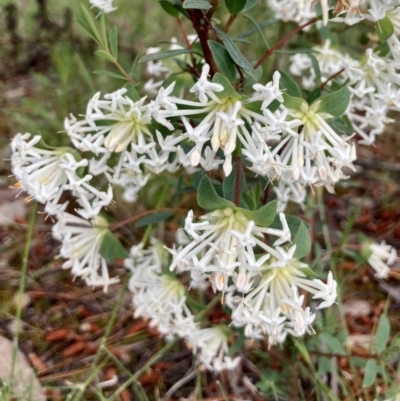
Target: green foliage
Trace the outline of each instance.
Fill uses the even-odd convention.
[[[193,50],[189,49],[185,49],[183,48],[181,49],[163,51],[156,53],[144,56],[140,58],[138,63],[141,64],[153,61],[169,58],[179,56],[179,55],[193,53]]]
[[[258,79],[257,74],[252,65],[247,60],[244,56],[230,37],[226,33],[216,27],[215,29],[218,35],[222,40],[224,45],[232,59],[238,66],[242,68],[244,72],[252,78],[256,80]]]
[[[386,42],[388,38],[389,38],[393,35],[394,31],[394,27],[392,21],[387,17],[384,18],[376,23],[376,33],[378,37],[380,42],[382,43]]]
[[[183,8],[186,9],[193,9],[208,10],[212,7],[210,3],[208,1],[204,0],[185,0],[183,3]]]
[[[350,100],[350,92],[346,85],[342,87],[342,88],[334,92],[327,95],[322,96],[313,103],[319,102],[319,106],[317,112],[320,113],[324,113],[328,114],[333,117],[339,117],[343,115],[347,108],[349,104]]]
[[[376,334],[375,342],[377,353],[380,354],[384,351],[387,345],[389,339],[390,333],[390,323],[388,317],[384,314],[382,314],[379,319],[378,326]]]
[[[223,45],[215,41],[209,40],[208,43],[213,55],[216,64],[221,73],[232,82],[236,80],[236,70],[233,61],[228,52]]]
[[[310,235],[308,230],[303,222],[301,222],[296,234],[294,238],[293,239],[293,243],[296,244],[296,249],[294,255],[295,258],[300,259],[308,255],[311,249],[311,240]]]
[[[173,215],[174,215],[174,211],[170,210],[166,210],[168,211],[162,211],[153,213],[138,220],[136,224],[135,223],[135,227],[144,227],[158,223],[167,219]]]
[[[281,87],[285,90],[287,94],[293,97],[301,98],[302,96],[301,91],[296,82],[288,75],[282,71],[279,71],[281,75],[280,81]]]
[[[233,87],[229,81],[226,77],[219,73],[216,73],[213,78],[213,83],[217,83],[222,85],[224,88],[224,90],[220,92],[216,92],[217,96],[220,98],[230,98],[234,101],[240,99],[240,95],[235,91]]]
[[[101,256],[107,260],[110,261],[117,259],[122,259],[128,257],[128,253],[127,252],[118,239],[111,231],[107,231],[103,238],[99,251]]]
[[[234,209],[236,205],[232,202],[227,200],[220,197],[217,193],[209,178],[205,174],[200,182],[198,189],[197,196],[197,201],[198,205],[204,209],[209,210],[228,208]]]
[[[166,0],[160,0],[159,3],[164,10],[165,11],[170,15],[173,17],[178,18],[179,16],[179,10],[170,2]]]
[[[227,8],[232,15],[236,15],[242,11],[245,7],[247,2],[247,0],[225,0],[225,3]]]

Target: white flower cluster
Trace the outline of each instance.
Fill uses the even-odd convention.
[[[108,222],[103,218],[97,215],[90,223],[83,219],[65,212],[61,212],[57,217],[58,221],[53,227],[53,237],[62,242],[62,246],[60,252],[60,256],[68,260],[61,266],[66,269],[70,268],[74,276],[83,278],[88,286],[103,286],[106,293],[109,285],[119,282],[119,278],[110,278],[108,272],[106,260],[100,254],[100,248],[105,236],[108,232]]]
[[[188,345],[198,357],[201,364],[209,370],[219,371],[235,367],[239,363],[239,358],[233,359],[227,356],[228,350],[228,341],[227,328],[223,326],[201,329],[199,323],[195,322],[194,317],[186,303],[186,289],[178,277],[163,270],[169,262],[168,254],[159,241],[152,239],[152,244],[147,250],[143,250],[141,245],[132,247],[130,258],[125,260],[125,266],[133,273],[128,286],[133,294],[133,304],[135,308],[134,316],[149,319],[150,327],[156,327],[159,332],[170,341],[175,335],[184,338]]]
[[[263,333],[268,335],[270,344],[284,341],[288,333],[301,337],[309,328],[316,315],[310,312],[310,308],[303,309],[304,295],[299,296],[298,290],[302,289],[312,294],[314,299],[323,300],[317,308],[324,308],[332,305],[336,298],[336,283],[329,272],[327,284],[317,280],[308,279],[305,273],[308,266],[298,261],[294,256],[296,245],[290,246],[291,235],[284,213],[279,213],[282,229],[267,228],[258,226],[240,211],[227,208],[216,210],[203,216],[199,222],[193,222],[193,212],[188,213],[185,223],[185,231],[192,239],[191,243],[169,250],[173,256],[170,270],[177,268],[181,271],[191,271],[210,278],[213,290],[225,293],[227,305],[232,308],[232,321],[235,326],[246,326],[245,333],[249,337],[259,338]],[[268,235],[276,238],[273,246],[269,246],[263,239]]]
[[[323,47],[314,48],[316,57],[319,63],[322,79],[327,79],[337,73],[341,74],[336,81],[340,83],[345,81],[349,81],[349,88],[352,95],[349,109],[347,114],[355,131],[361,138],[360,143],[371,145],[375,143],[376,137],[384,132],[385,126],[393,121],[387,116],[390,110],[400,112],[400,81],[399,77],[400,63],[400,7],[386,13],[394,27],[394,34],[388,39],[389,53],[385,56],[380,56],[371,49],[367,49],[364,60],[360,62],[352,59],[347,55],[331,48],[328,40]],[[311,59],[305,54],[296,54],[291,59],[292,63],[290,69],[291,73],[302,77],[302,82],[305,88],[312,89],[317,85]]]
[[[388,12],[389,12],[399,5],[398,0],[352,0],[344,2],[339,2],[335,9],[337,16],[330,21],[343,22],[348,25],[353,25],[365,19],[373,22],[377,22],[385,18]]]
[[[267,0],[268,7],[272,10],[274,14],[274,18],[281,20],[285,22],[289,21],[293,21],[300,25],[305,23],[316,16],[314,5],[315,4],[314,0]]]
[[[371,243],[367,246],[367,252],[369,253],[368,262],[375,271],[375,275],[377,278],[384,279],[388,278],[390,270],[390,266],[394,264],[398,260],[397,253],[396,249],[382,241],[381,244]]]

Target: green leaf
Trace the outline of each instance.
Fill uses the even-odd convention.
[[[314,101],[312,105],[313,105],[319,102],[319,107],[318,105],[317,113],[326,113],[333,117],[340,117],[346,110],[350,101],[350,92],[346,85],[339,90],[329,94],[325,95]]]
[[[156,212],[152,214],[139,219],[135,225],[135,227],[144,227],[146,226],[155,224],[165,220],[172,216],[175,212],[171,210],[172,211],[164,211]]]
[[[117,27],[114,26],[110,31],[109,37],[111,53],[114,58],[117,59],[118,57],[118,32]]]
[[[307,95],[306,100],[308,104],[311,104],[314,100],[318,99],[321,95],[321,89],[318,87],[317,87],[314,89]]]
[[[269,19],[257,24],[259,25],[258,26],[247,31],[246,31],[243,33],[234,38],[235,42],[237,40],[241,40],[259,31],[259,29],[261,29],[273,24],[279,20],[277,19]],[[244,11],[247,11],[248,9],[249,8],[245,8]]]
[[[253,67],[243,55],[233,41],[226,33],[219,29],[215,27],[215,30],[222,40],[229,54],[237,65],[242,68],[245,73],[257,81],[257,74]]]
[[[306,101],[303,99],[299,97],[295,97],[291,96],[287,93],[283,93],[284,102],[284,106],[288,108],[289,109],[300,110],[304,108],[304,109],[308,109],[308,105]]]
[[[251,16],[247,15],[243,15],[243,17],[245,17],[247,19],[254,25],[263,41],[267,49],[271,48],[270,47],[267,40],[266,39],[261,29],[261,28],[257,22]],[[260,65],[259,69],[261,67]]]
[[[114,57],[107,51],[103,50],[98,50],[94,53],[98,56],[106,60],[114,63],[116,61]]]
[[[232,172],[228,176],[224,178],[222,186],[223,188],[223,192],[224,198],[230,201],[234,202],[235,200],[236,187],[237,173],[237,164],[233,164]],[[246,189],[246,184],[245,175],[242,167],[240,167],[240,193],[242,194]]]
[[[248,0],[225,0],[225,3],[228,10],[232,15],[236,15],[242,11],[246,5],[247,1]]]
[[[378,326],[375,339],[376,347],[378,354],[381,354],[382,352],[385,348],[388,342],[390,334],[390,322],[387,316],[383,314],[382,314],[379,319]]]
[[[394,27],[392,21],[387,17],[386,17],[376,23],[376,32],[380,42],[382,43],[386,42],[388,38],[392,36],[394,32]]]
[[[247,0],[246,3],[246,4],[243,10],[242,11],[244,12],[249,10],[254,7],[258,4],[259,4],[260,0]]]
[[[229,81],[226,77],[219,73],[215,73],[211,82],[221,84],[224,88],[224,90],[220,92],[215,92],[218,97],[221,98],[228,98],[226,97],[232,98],[233,101],[240,99],[240,95],[236,92]]]
[[[375,383],[377,374],[380,371],[379,367],[376,362],[375,359],[371,359],[369,360],[368,360],[365,367],[365,372],[362,387],[365,388],[372,386]]]
[[[282,87],[282,88],[286,89],[286,93],[293,97],[296,97],[301,98],[302,96],[301,91],[296,82],[287,74],[282,71],[279,71],[280,75],[281,73],[280,83]]]
[[[125,95],[135,102],[140,100],[140,97],[136,89],[132,84],[128,82],[128,83],[123,86],[127,89],[127,91]]]
[[[99,252],[102,257],[109,261],[116,259],[120,259],[128,257],[128,252],[124,249],[122,245],[118,239],[111,231],[107,231],[106,235],[105,235],[101,244]]]
[[[217,209],[228,208],[235,209],[235,205],[234,203],[220,197],[217,193],[208,176],[204,175],[201,180],[198,187],[197,197],[197,201],[198,205],[204,209],[209,210],[213,210]]]
[[[126,77],[125,77],[122,75],[108,71],[104,70],[96,70],[92,72],[94,73],[93,74],[108,76],[114,78],[127,81],[126,80]]]
[[[102,44],[97,32],[94,32],[91,28],[86,22],[85,20],[78,17],[76,19],[77,22],[86,32],[98,45],[102,46]]]
[[[104,12],[100,14],[99,22],[100,20],[100,29],[102,40],[103,46],[106,50],[110,50],[108,48],[107,36],[105,14]]]
[[[298,217],[286,214],[285,215],[286,221],[288,225],[292,235],[295,236],[297,233],[301,224],[303,223],[309,229],[310,226],[305,222],[298,218]],[[279,218],[279,216],[276,216],[274,220],[270,225],[269,227],[277,229],[281,229],[283,228]]]
[[[90,30],[97,43],[98,43],[102,45],[102,41],[98,30],[93,17],[89,10],[85,7],[83,3],[80,3],[80,6],[82,14],[82,19],[85,24]]]
[[[297,232],[294,238],[293,239],[293,244],[296,244],[296,249],[294,255],[295,259],[300,259],[306,256],[310,252],[311,248],[311,240],[310,235],[308,230],[303,222],[301,222]]]
[[[190,49],[175,49],[177,50],[172,50],[164,51],[148,55],[145,56],[139,59],[139,64],[141,64],[152,61],[178,56],[184,54],[192,53],[194,51]]]
[[[310,60],[311,60],[313,69],[315,74],[316,80],[316,84],[319,86],[321,83],[321,72],[320,67],[318,61],[314,55],[313,54],[309,54]]]
[[[159,3],[164,10],[165,11],[170,15],[173,17],[178,18],[179,16],[179,12],[177,8],[171,3],[168,1],[164,0],[160,0]]]
[[[346,353],[341,343],[338,339],[338,338],[329,333],[325,332],[318,335],[319,339],[325,342],[328,346],[331,352],[341,355],[346,355]]]
[[[185,0],[183,4],[183,8],[186,9],[194,9],[207,10],[211,8],[212,7],[211,4],[208,3],[208,1],[202,0]]]
[[[209,40],[208,44],[213,55],[213,57],[218,68],[224,76],[226,76],[231,82],[235,81],[236,77],[236,70],[233,61],[228,52],[223,45],[215,41]]]
[[[239,209],[246,217],[254,221],[258,226],[267,227],[271,225],[274,220],[276,216],[277,205],[277,201],[273,200],[265,205],[259,209],[255,211],[251,211],[243,209]]]

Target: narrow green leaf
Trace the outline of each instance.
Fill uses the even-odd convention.
[[[86,21],[78,17],[76,19],[77,22],[86,32],[99,46],[102,46],[102,44],[99,37],[96,34],[90,27],[86,22]]]
[[[350,91],[346,85],[337,91],[321,97],[312,103],[320,102],[317,111],[319,113],[326,113],[333,117],[340,117],[346,110],[350,101]]]
[[[102,40],[103,45],[107,51],[108,49],[107,35],[106,26],[106,19],[104,11],[100,16],[100,28]]]
[[[211,210],[226,208],[230,208],[235,209],[235,205],[234,203],[220,197],[217,193],[208,176],[204,175],[201,180],[198,187],[197,198],[197,202],[202,209]]]
[[[270,47],[262,31],[260,26],[255,20],[255,19],[248,15],[243,15],[243,17],[245,17],[247,19],[254,25],[263,41],[267,49],[271,48]]]
[[[390,322],[387,316],[383,314],[382,314],[379,319],[378,327],[377,329],[375,343],[376,343],[376,347],[378,354],[382,353],[386,347],[387,344],[389,339],[390,333]]]
[[[173,17],[178,18],[179,16],[179,12],[177,8],[171,3],[168,1],[164,0],[160,0],[159,3],[164,10],[165,11],[170,15]]]
[[[241,40],[255,33],[261,29],[262,29],[273,24],[278,21],[280,21],[277,19],[269,19],[259,23],[258,22],[258,27],[253,28],[241,34],[234,38],[232,39],[235,40]],[[247,11],[247,8],[245,8],[244,11]]]
[[[213,77],[212,82],[215,83],[221,84],[224,88],[224,90],[220,92],[216,92],[216,95],[220,98],[228,98],[226,97],[232,98],[233,101],[240,99],[240,95],[236,92],[229,81],[226,77],[219,73],[216,73]]]
[[[194,51],[190,49],[175,49],[177,50],[172,50],[164,51],[144,56],[139,59],[139,64],[141,64],[152,61],[178,56],[184,54],[192,53]]]
[[[274,220],[276,216],[277,206],[277,201],[273,200],[262,207],[256,211],[252,211],[241,209],[239,210],[247,217],[252,220],[258,225],[264,227],[269,227]]]
[[[371,359],[369,360],[368,360],[365,367],[365,372],[362,387],[365,388],[372,386],[375,383],[377,374],[379,370],[379,367],[376,362],[375,359]]]
[[[246,5],[247,1],[248,0],[225,0],[225,3],[228,10],[231,14],[236,15],[242,11]]]
[[[325,332],[324,333],[320,333],[318,337],[327,344],[331,352],[341,355],[346,355],[346,353],[341,343],[338,339],[338,338],[329,333]]]
[[[392,36],[394,32],[394,27],[392,21],[387,17],[386,17],[376,23],[376,32],[380,42],[382,43],[386,42],[388,38]]]
[[[159,211],[161,212],[156,212],[150,215],[146,216],[136,222],[135,227],[143,227],[154,224],[158,223],[167,219],[173,215],[175,211]]]
[[[242,68],[244,72],[255,80],[257,80],[257,74],[253,67],[240,51],[236,45],[233,41],[226,33],[219,29],[215,27],[215,30],[222,40],[225,47],[232,58],[237,65]]]
[[[116,236],[112,232],[108,231],[104,237],[99,250],[101,256],[107,260],[111,261],[115,259],[120,259],[128,257],[128,252],[124,249],[122,245]]]
[[[286,89],[286,93],[293,97],[296,97],[301,98],[302,96],[301,91],[296,82],[287,74],[282,71],[279,71],[280,75],[281,73],[280,83],[283,89]]]
[[[80,6],[83,19],[83,20],[90,29],[92,33],[96,39],[96,42],[102,44],[102,42],[100,34],[95,23],[94,19],[92,15],[82,2],[81,1]]]
[[[246,3],[246,4],[243,10],[241,11],[245,12],[251,9],[256,6],[256,5],[260,3],[260,0],[247,0]]]
[[[98,50],[94,53],[98,56],[106,60],[114,63],[116,61],[114,57],[107,51],[103,50]]]
[[[213,55],[213,57],[216,63],[218,68],[222,74],[228,78],[231,82],[235,81],[236,77],[236,70],[233,61],[228,52],[223,45],[215,41],[209,40],[208,44]]]
[[[126,77],[125,77],[122,75],[108,71],[104,70],[96,70],[92,72],[94,73],[93,74],[108,76],[114,78],[127,81],[126,80]]]
[[[289,109],[300,110],[303,108],[307,109],[308,105],[305,100],[299,97],[294,97],[285,92],[286,93],[283,93],[284,102],[284,106],[288,108]]]
[[[114,58],[117,59],[118,59],[118,32],[117,27],[113,26],[115,27],[111,28],[109,36],[111,53]]]
[[[207,10],[211,8],[212,7],[210,3],[207,2],[209,1],[203,0],[185,0],[183,4],[183,8],[186,9],[194,9]]]
[[[319,86],[321,83],[321,72],[318,60],[316,58],[313,54],[309,54],[310,60],[311,60],[313,69],[315,74],[316,80],[316,84]]]
[[[294,238],[293,239],[293,244],[296,244],[296,249],[294,255],[295,259],[300,259],[308,255],[311,249],[311,240],[309,232],[303,222],[301,222],[298,230]]]

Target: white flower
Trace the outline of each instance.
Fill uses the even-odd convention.
[[[108,272],[106,261],[100,254],[100,247],[108,231],[108,222],[103,218],[98,216],[91,222],[65,212],[59,215],[57,223],[53,227],[53,237],[63,242],[60,251],[60,256],[68,260],[64,262],[62,267],[66,269],[70,268],[75,277],[82,277],[89,286],[103,286],[106,293],[110,284],[118,283],[119,278],[110,278]]]
[[[220,92],[224,90],[223,86],[219,84],[213,83],[208,81],[208,75],[210,70],[210,66],[208,64],[204,64],[202,68],[202,72],[199,79],[192,87],[189,91],[192,93],[197,93],[201,104],[206,104],[208,101],[207,95],[211,97],[215,96],[212,92]]]
[[[368,262],[375,271],[375,277],[382,279],[386,279],[390,271],[390,266],[394,264],[398,260],[397,253],[396,249],[383,241],[379,244],[371,243],[368,248],[371,253],[368,259]]]
[[[233,369],[241,362],[239,357],[233,359],[227,355],[228,351],[228,336],[227,334],[228,328],[224,326],[215,326],[210,328],[195,330],[187,335],[186,338],[188,346],[193,349],[194,354],[198,351],[198,357],[201,364],[208,370],[219,372],[223,370],[228,370]]]
[[[106,13],[109,13],[116,10],[118,8],[114,7],[113,6],[113,0],[89,0],[89,3],[93,6],[91,7],[96,7]]]

